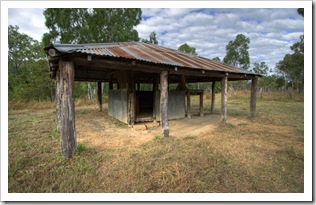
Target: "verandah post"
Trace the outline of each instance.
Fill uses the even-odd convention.
[[[74,72],[74,67],[73,62],[60,60],[59,63],[59,90],[58,97],[60,100],[60,110],[61,116],[60,114],[61,128],[60,132],[61,138],[61,151],[63,156],[68,158],[72,158],[76,148],[75,120],[74,97],[74,76],[75,70]],[[55,78],[58,79],[58,77]]]
[[[99,110],[101,113],[102,109],[102,82],[100,81],[98,81],[97,84],[98,89],[97,92],[98,104]]]
[[[257,84],[257,80],[259,79],[255,78],[253,80],[252,78],[251,91],[250,107],[251,116],[254,117],[255,117],[256,111],[256,98]]]
[[[162,131],[162,135],[165,137],[169,137],[169,133],[168,116],[168,71],[162,71],[160,75],[160,85],[161,89],[160,94],[160,120]]]
[[[212,83],[211,92],[212,93],[211,96],[212,94],[211,99],[211,113],[214,113],[215,99],[215,83],[217,82],[213,81]]]
[[[228,75],[226,72],[225,75],[222,79],[221,82],[221,114],[222,112],[221,122],[222,124],[226,124],[227,116],[227,85]]]

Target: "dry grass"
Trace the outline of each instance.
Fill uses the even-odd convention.
[[[60,153],[59,137],[55,128],[55,114],[53,109],[41,110],[18,110],[9,112],[9,192],[150,192],[200,192],[204,193],[215,192],[220,193],[261,192],[265,193],[276,192],[304,192],[304,129],[303,102],[287,101],[272,101],[265,98],[258,100],[257,106],[258,116],[254,119],[250,118],[248,94],[238,98],[229,96],[228,105],[229,120],[226,126],[220,126],[218,122],[220,118],[220,95],[217,94],[215,114],[202,117],[194,117],[190,120],[170,121],[171,137],[167,139],[161,137],[159,128],[149,131],[135,131],[107,115],[106,106],[104,112],[97,112],[97,105],[76,107],[76,119],[78,148],[73,160],[64,159]],[[209,111],[210,101],[206,98],[205,103],[206,111]],[[193,98],[193,107],[197,107],[198,99]],[[182,132],[172,131],[173,127],[177,127]],[[209,128],[202,123],[211,122]],[[199,123],[202,128],[198,131]]]

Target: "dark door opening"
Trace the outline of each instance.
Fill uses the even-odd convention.
[[[153,121],[153,91],[136,91],[136,122],[140,122]]]

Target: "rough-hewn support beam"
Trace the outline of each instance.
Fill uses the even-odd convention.
[[[181,90],[183,91],[187,90],[186,85],[186,77],[183,75],[181,75]]]
[[[200,95],[200,102],[199,106],[200,110],[199,109],[200,115],[200,116],[204,116],[203,105],[203,96],[204,96],[202,92]]]
[[[159,76],[155,75],[154,74],[153,83],[153,118],[155,122],[156,120],[157,113],[156,112],[157,105],[156,101],[158,97],[159,100],[159,96],[157,96],[158,90]]]
[[[109,90],[113,90],[113,77],[114,76],[110,75],[109,80]]]
[[[250,108],[251,116],[254,117],[256,113],[256,100],[257,84],[257,78],[253,78],[255,79],[252,79],[251,90]]]
[[[99,110],[101,113],[102,109],[102,83],[103,82],[99,81],[97,83],[97,92],[98,104]]]
[[[135,109],[136,105],[135,100],[136,96],[135,91],[135,84],[134,73],[129,71],[127,79],[128,89],[128,124],[130,127],[134,126],[136,117]]]
[[[162,129],[162,135],[165,137],[169,137],[169,133],[168,116],[168,71],[162,71],[160,75],[160,85],[161,89],[160,94],[160,121]]]
[[[211,90],[211,113],[214,113],[215,101],[215,83],[217,82],[213,81],[212,83]]]
[[[187,92],[187,117],[190,118],[191,118],[191,105],[190,94],[191,93]]]
[[[68,158],[72,158],[76,148],[75,120],[74,95],[73,97],[74,89],[74,66],[72,62],[68,61],[62,61],[62,59],[59,63],[59,73],[60,73],[59,77],[60,85],[59,83],[60,88],[58,98],[60,98],[61,125],[61,151],[63,156]]]
[[[228,78],[226,74],[222,79],[221,82],[221,111],[222,115],[221,122],[222,124],[226,124],[227,116],[227,82]]]

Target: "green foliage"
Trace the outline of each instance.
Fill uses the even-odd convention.
[[[276,68],[283,74],[284,74],[287,79],[295,86],[298,88],[303,88],[304,80],[304,35],[300,36],[300,42],[295,43],[290,47],[291,49],[294,53],[290,54],[286,54],[283,59],[276,64]]]
[[[155,142],[159,142],[161,140],[161,136],[157,135],[155,137],[154,135],[153,141]]]
[[[43,46],[37,41],[28,36],[29,35],[19,33],[19,27],[10,25],[8,29],[9,30],[8,41],[9,50],[8,57],[8,79],[9,101],[14,101],[23,99],[25,100],[29,100],[33,99],[38,100],[48,99],[52,100],[54,95],[54,83],[49,77],[49,70],[47,61],[45,59],[45,54],[43,50]]]
[[[141,41],[145,43],[157,44],[158,46],[158,40],[156,38],[156,34],[154,30],[153,32],[151,32],[149,36],[149,40],[147,39],[142,39]]]
[[[255,62],[254,65],[253,69],[252,71],[258,74],[264,75],[264,76],[268,74],[269,68],[266,64],[265,62],[261,62],[259,63]]]
[[[76,153],[80,154],[81,153],[87,150],[87,148],[83,143],[82,145],[81,143],[77,145],[76,149]]]
[[[221,62],[221,59],[218,57],[214,57],[216,58],[212,58],[211,60],[217,62]]]
[[[50,8],[44,10],[45,22],[46,27],[49,29],[49,33],[44,34],[43,39],[44,42],[47,46],[51,40],[58,41],[62,43],[94,43],[109,42],[132,41],[139,41],[138,32],[133,28],[141,22],[141,9],[137,8],[96,8],[92,9],[82,8]]]
[[[234,41],[230,41],[226,47],[226,55],[223,60],[224,63],[229,64],[238,68],[240,68],[244,70],[248,70],[250,63],[249,52],[248,52],[250,40],[249,38],[242,34],[238,34],[235,39]]]
[[[300,14],[303,18],[304,16],[304,8],[298,8],[297,10],[298,14]]]
[[[186,43],[178,47],[178,50],[186,53],[194,55],[198,55],[196,51],[196,48],[190,46]]]

